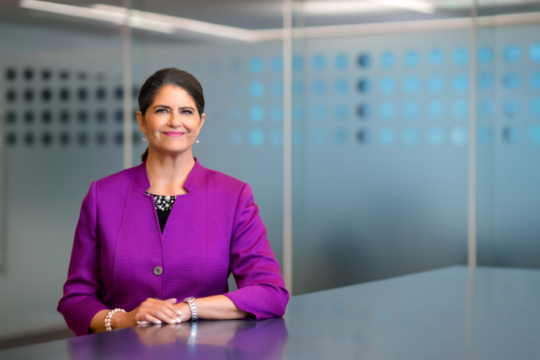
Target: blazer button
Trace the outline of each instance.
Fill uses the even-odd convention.
[[[154,275],[159,276],[162,274],[163,270],[160,266],[156,266],[153,271]]]

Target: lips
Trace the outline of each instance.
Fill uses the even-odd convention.
[[[165,135],[172,137],[180,137],[184,135],[186,133],[182,132],[171,131],[167,132],[164,132]]]

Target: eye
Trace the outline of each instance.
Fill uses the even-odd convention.
[[[192,114],[192,111],[190,110],[184,109],[186,110],[182,110],[181,113],[184,114]]]
[[[167,109],[160,109],[156,110],[156,113],[166,113],[167,111]]]

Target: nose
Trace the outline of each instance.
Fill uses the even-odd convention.
[[[180,115],[175,112],[172,112],[171,115],[169,123],[169,126],[173,128],[177,128],[181,126]]]

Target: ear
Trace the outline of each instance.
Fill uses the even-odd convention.
[[[200,118],[199,130],[199,132],[204,124],[206,118],[206,114],[204,113],[203,113]]]
[[[144,117],[141,111],[137,111],[136,116],[137,117],[137,121],[142,132],[146,135],[146,131],[145,126]]]

